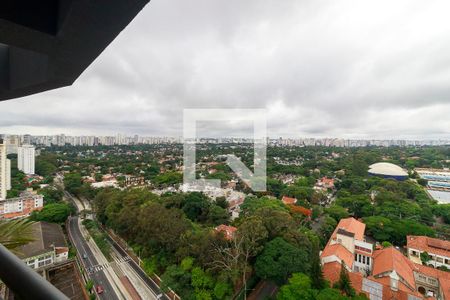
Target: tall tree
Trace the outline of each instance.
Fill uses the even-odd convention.
[[[312,279],[311,283],[313,288],[318,289],[323,289],[325,286],[325,282],[322,270],[319,253],[319,243],[318,238],[312,240],[311,259],[310,257],[311,266],[311,270],[310,274]]]
[[[338,282],[336,282],[336,287],[342,291],[345,294],[350,297],[356,296],[355,295],[355,291],[351,284],[351,283],[347,269],[345,264],[342,260],[340,274]]]
[[[215,247],[215,258],[211,265],[213,269],[216,269],[227,272],[233,281],[241,280],[245,290],[246,289],[247,273],[250,271],[249,266],[249,261],[261,252],[264,243],[268,237],[268,233],[260,218],[256,217],[250,217],[243,222],[239,227],[235,236],[229,243],[214,243]]]

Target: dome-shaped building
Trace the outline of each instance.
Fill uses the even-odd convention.
[[[369,172],[368,170],[369,175],[378,176],[380,176],[386,178],[390,178],[398,180],[404,180],[408,178],[408,173],[403,169],[401,167],[391,163],[383,162],[378,162],[380,163],[376,163],[369,166]]]

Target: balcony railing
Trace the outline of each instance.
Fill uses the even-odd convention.
[[[13,293],[21,299],[51,300],[68,299],[64,294],[52,285],[8,250],[4,246],[0,244],[0,278]]]

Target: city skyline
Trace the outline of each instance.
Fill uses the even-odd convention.
[[[346,138],[409,139],[431,139],[448,138],[450,125],[449,54],[450,39],[446,31],[446,12],[450,6],[444,0],[425,5],[417,1],[378,1],[372,4],[294,1],[244,1],[211,2],[200,0],[188,3],[178,0],[152,1],[85,72],[73,86],[23,98],[0,103],[0,128],[7,133],[57,134],[62,131],[74,136],[80,134],[111,135],[118,131],[130,134],[165,136],[182,136],[182,109],[187,108],[266,108],[268,118],[268,132],[270,136],[326,136]],[[229,127],[229,133],[237,130]]]
[[[54,135],[10,135],[0,133],[0,138],[4,139],[4,143],[6,143],[8,153],[17,153],[21,145],[27,145],[46,146],[44,147],[69,145],[76,146],[96,146],[101,145],[105,146],[122,145],[155,144],[171,144],[184,143],[185,139],[180,136],[176,137],[166,136],[141,136],[136,134],[132,135],[120,134],[104,136],[98,135],[83,135],[75,136],[62,134]],[[298,137],[294,138],[278,137],[267,137],[267,144],[274,146],[316,146],[355,147],[378,146],[386,147],[395,146],[437,146],[450,145],[450,139],[428,139],[424,140],[406,139],[351,139],[335,138],[331,137],[323,138]],[[202,144],[252,143],[254,142],[253,137],[245,137],[229,136],[215,137],[197,136],[196,142]]]

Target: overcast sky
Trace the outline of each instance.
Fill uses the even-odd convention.
[[[0,133],[64,134],[129,134],[182,136],[183,108],[267,108],[269,136],[277,137],[411,138],[450,138],[450,1],[398,1],[245,0],[152,0],[135,19],[78,79],[73,86],[28,97],[0,103]],[[231,126],[227,134],[238,134],[240,128]],[[211,135],[217,126],[211,125]]]

